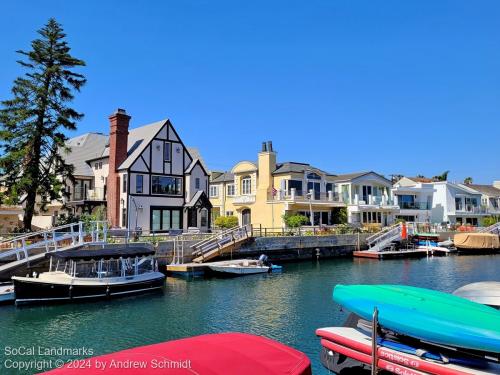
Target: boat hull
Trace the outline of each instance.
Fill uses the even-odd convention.
[[[248,275],[267,273],[269,272],[269,267],[265,266],[259,267],[247,267],[241,266],[243,267],[219,266],[211,265],[209,267],[212,272],[220,276],[225,277],[234,277]]]
[[[70,302],[93,299],[104,299],[148,292],[161,289],[164,284],[165,277],[162,273],[155,272],[151,277],[143,278],[136,280],[132,279],[109,283],[103,282],[88,283],[54,282],[32,278],[20,278],[14,277],[13,279],[16,296],[16,305],[43,303],[51,303]]]
[[[376,306],[379,311],[379,321],[382,327],[392,330],[396,332],[423,340],[448,346],[496,353],[500,353],[500,312],[490,307],[482,305],[448,294],[426,289],[396,285],[353,285],[349,286],[337,285],[334,290],[334,300],[350,311],[369,321],[372,317],[373,311]]]

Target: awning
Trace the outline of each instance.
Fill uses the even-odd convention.
[[[204,191],[197,191],[196,193],[189,202],[184,205],[184,209],[189,209],[194,208],[199,209],[203,208],[210,209],[212,208],[212,204],[207,196]]]

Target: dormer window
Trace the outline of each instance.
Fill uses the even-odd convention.
[[[308,173],[307,174],[307,179],[310,180],[321,180],[321,176],[316,173],[312,172]]]
[[[249,195],[252,193],[251,182],[251,176],[246,176],[242,178],[241,183],[241,190],[243,195]]]

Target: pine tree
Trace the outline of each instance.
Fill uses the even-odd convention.
[[[64,153],[70,151],[65,144],[66,138],[63,130],[76,130],[76,123],[84,116],[68,106],[74,97],[72,92],[79,91],[86,81],[84,75],[71,71],[73,67],[85,66],[85,62],[72,56],[61,25],[52,17],[45,26],[38,31],[39,37],[32,42],[30,51],[17,51],[24,59],[17,62],[27,71],[24,75],[16,79],[11,90],[13,98],[1,102],[0,117],[0,146],[3,152],[0,158],[0,171],[5,188],[0,199],[7,204],[24,204],[23,228],[31,231],[31,222],[38,203],[41,210],[46,210],[46,204],[53,200],[59,200],[66,194],[65,185],[66,181],[73,181],[73,167],[64,163]]]

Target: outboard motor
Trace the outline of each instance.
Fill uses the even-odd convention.
[[[268,256],[264,254],[263,254],[259,257],[258,262],[261,265],[268,265]]]

